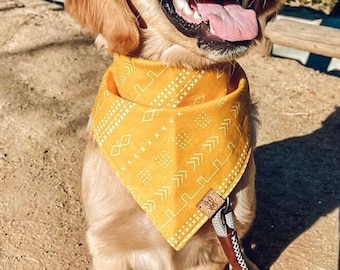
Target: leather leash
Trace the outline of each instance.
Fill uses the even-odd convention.
[[[230,199],[228,196],[224,203],[217,211],[211,219],[214,228],[220,242],[226,255],[233,270],[250,270],[247,266],[243,257],[238,237],[235,229],[234,222],[233,213],[230,204]]]

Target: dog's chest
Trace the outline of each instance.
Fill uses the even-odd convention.
[[[196,206],[211,188],[224,198],[229,195],[243,174],[251,153],[249,114],[250,101],[247,80],[242,70],[237,64],[225,66],[225,70],[190,70],[170,67],[163,64],[116,55],[114,63],[108,70],[103,78],[91,117],[92,129],[97,142],[103,154],[112,168],[119,176],[124,185],[172,247],[177,250],[181,249],[195,233],[208,219]]]

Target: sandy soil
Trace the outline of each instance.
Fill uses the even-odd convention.
[[[0,11],[0,269],[90,269],[90,261],[84,236],[86,226],[80,196],[80,183],[83,151],[85,144],[83,134],[100,79],[111,59],[95,49],[92,38],[65,13],[56,6],[37,0],[20,0],[24,7]],[[258,103],[261,125],[259,131],[256,157],[258,168],[257,186],[258,200],[258,215],[253,228],[247,240],[252,248],[250,255],[264,269],[284,270],[289,269],[309,269],[332,270],[338,269],[339,255],[339,235],[340,117],[340,78],[310,70],[293,61],[275,58],[263,58],[254,53],[240,60],[249,77],[254,97]]]

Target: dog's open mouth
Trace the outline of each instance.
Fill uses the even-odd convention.
[[[256,38],[259,32],[258,23],[255,12],[253,10],[244,8],[234,0],[160,0],[163,11],[170,21],[180,32],[189,37],[194,37],[202,41],[209,42],[214,42],[221,43],[225,42],[230,43],[239,43],[248,42]]]

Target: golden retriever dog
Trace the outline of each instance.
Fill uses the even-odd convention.
[[[244,54],[262,36],[257,18],[268,15],[276,10],[280,5],[279,0],[129,0],[66,0],[66,6],[69,12],[81,23],[98,35],[104,38],[108,51],[120,57],[121,55],[150,61],[146,63],[159,63],[179,69],[208,71],[212,68],[228,71],[230,75],[238,65],[234,60]],[[211,270],[224,269],[228,264],[228,260],[209,220],[202,224],[195,234],[181,247],[176,250],[167,241],[149,218],[145,210],[136,202],[131,191],[122,183],[120,175],[109,163],[102,153],[89,124],[89,140],[85,155],[82,183],[83,201],[88,223],[87,239],[90,252],[92,256],[94,269],[103,270],[107,269],[124,270],[132,269],[139,270]],[[238,183],[229,194],[234,215],[236,229],[240,239],[246,234],[252,223],[255,213],[255,166],[252,154],[250,154],[248,162]],[[251,143],[251,148],[255,148],[255,117],[250,117]],[[243,269],[258,269],[253,263],[246,259],[247,266]],[[176,147],[170,143],[163,148]],[[157,162],[152,158],[144,163]],[[144,129],[141,127],[131,126],[131,129]],[[201,160],[190,161],[195,168],[194,162],[201,162]],[[141,160],[136,166],[144,166]],[[216,147],[212,141],[210,148]],[[255,116],[254,107],[251,114]],[[226,94],[233,92],[228,90]]]

